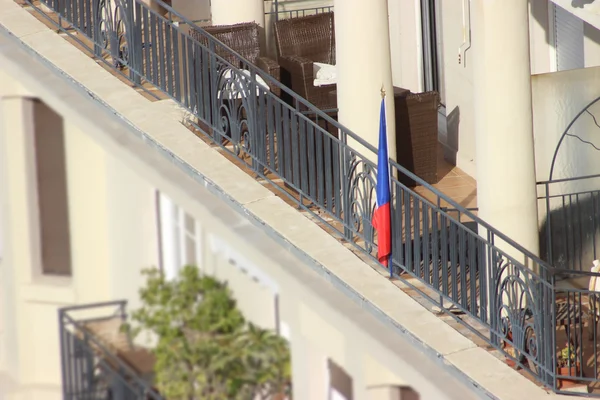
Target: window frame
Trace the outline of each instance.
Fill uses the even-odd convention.
[[[167,279],[174,279],[185,265],[194,265],[201,269],[202,267],[202,233],[200,223],[169,197],[161,191],[157,191],[156,195],[158,214],[159,251],[160,269]],[[188,252],[188,239],[192,241],[193,252],[195,260],[190,260]],[[187,223],[192,220],[194,232],[189,231]]]

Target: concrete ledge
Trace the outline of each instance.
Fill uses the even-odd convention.
[[[180,160],[202,177],[208,186],[213,186],[233,203],[241,205],[248,218],[257,222],[272,236],[280,238],[296,255],[299,251],[316,262],[330,281],[343,286],[344,293],[348,294],[363,307],[407,333],[427,353],[444,361],[449,367],[458,369],[465,379],[483,388],[492,397],[501,399],[546,398],[550,395],[473,343],[424,308],[323,230],[242,171],[236,166],[181,125],[181,115],[172,101],[152,103],[99,66],[10,0],[0,0],[0,24],[22,39],[24,45],[51,63],[65,75],[87,89],[92,95],[143,133],[145,137],[167,150],[175,160]]]

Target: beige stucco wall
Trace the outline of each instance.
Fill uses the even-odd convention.
[[[536,172],[538,181],[548,180],[550,167],[556,147],[561,136],[569,124],[584,107],[593,100],[600,96],[600,67],[582,69],[537,75],[532,78]],[[596,150],[573,137],[565,139],[558,154],[553,175],[554,179],[571,178],[600,173],[600,159]],[[578,135],[585,141],[597,142],[597,128],[592,117],[588,114],[583,114],[572,127],[569,133]],[[593,115],[600,115],[600,105],[596,104],[589,109]]]
[[[36,221],[37,215],[32,142],[31,121],[26,121],[20,111],[26,110],[31,100],[15,97],[24,91],[3,73],[0,83],[2,110],[2,162],[3,178],[7,183],[4,193],[4,210],[5,256],[2,261],[3,278],[3,338],[2,367],[22,384],[39,386],[44,384],[53,389],[60,380],[60,363],[58,345],[57,309],[62,306],[120,298],[136,299],[140,268],[157,263],[155,240],[146,241],[154,225],[146,226],[146,220],[153,215],[144,194],[152,200],[152,188],[138,177],[133,176],[127,169],[67,119],[64,124],[71,240],[72,277],[42,276],[40,267],[39,230]],[[57,395],[57,390],[50,390],[45,396]]]

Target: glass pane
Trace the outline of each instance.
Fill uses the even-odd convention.
[[[195,220],[189,214],[185,213],[184,213],[185,223],[185,230],[193,236],[195,233]]]
[[[186,264],[197,265],[198,265],[198,263],[196,251],[196,243],[193,239],[186,235],[185,240],[185,247],[186,255],[185,253],[186,259]]]
[[[173,223],[174,226],[178,226],[179,224],[179,208],[176,204],[172,203],[171,204],[171,219]]]

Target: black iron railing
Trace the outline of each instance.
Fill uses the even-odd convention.
[[[306,0],[291,0],[286,1],[282,4],[277,0],[271,2],[271,9],[265,12],[265,15],[273,15],[276,21],[283,19],[296,18],[311,15],[327,12],[332,12],[334,9],[333,5],[307,7],[303,7],[302,4],[307,4]]]
[[[190,112],[199,131],[215,145],[228,152],[257,175],[334,233],[375,261],[376,236],[371,221],[375,205],[376,151],[374,147],[202,30],[160,0],[155,1],[165,9],[164,15],[157,13],[140,0],[43,0],[44,4],[70,25],[68,29],[60,28],[75,40],[82,36],[93,45],[87,47],[95,56],[138,84],[152,84]],[[558,392],[556,338],[557,333],[555,269],[451,199],[390,159],[392,203],[393,255],[389,272],[443,309],[450,306],[467,314],[470,318],[456,318],[458,322],[524,368],[533,379]],[[177,19],[199,32],[198,41],[180,28]],[[404,185],[402,177],[422,186],[419,193]],[[418,285],[412,285],[407,275],[417,279]],[[356,146],[365,150],[369,157],[357,151]],[[506,351],[505,341],[514,350]]]
[[[64,308],[59,311],[59,319],[63,388],[63,399],[68,400],[99,399],[126,400],[163,400],[161,396],[152,388],[151,383],[143,379],[112,350],[109,345],[90,329],[88,325],[116,322],[110,325],[113,336],[119,333],[119,324],[125,321],[125,301],[109,302]]]
[[[538,202],[542,219],[540,240],[542,256],[553,266],[563,271],[589,271],[593,261],[599,257],[600,235],[600,188],[600,174],[576,178],[547,181],[538,183]]]

